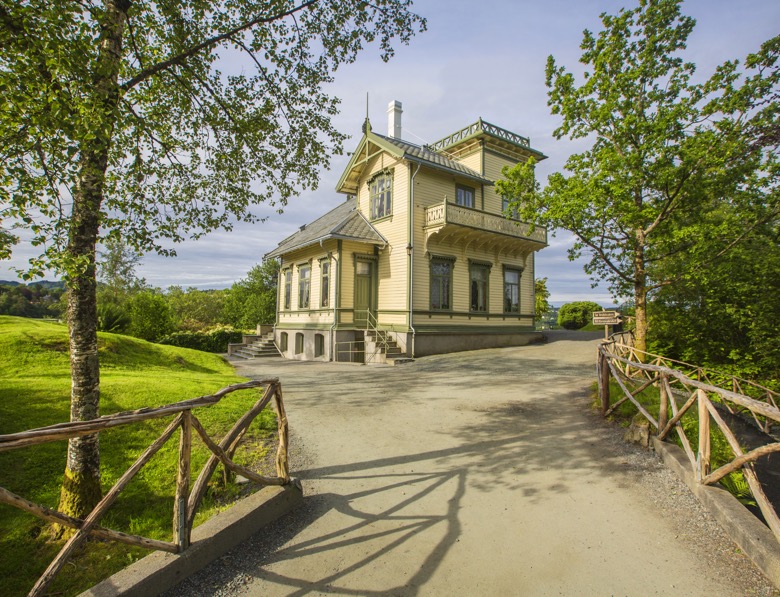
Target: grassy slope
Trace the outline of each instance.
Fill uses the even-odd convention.
[[[221,387],[242,381],[218,355],[154,344],[125,336],[101,333],[98,338],[101,367],[101,415],[175,402],[214,392]],[[63,325],[21,318],[0,316],[0,435],[68,421],[70,389],[67,328]],[[178,438],[177,433],[130,484],[101,524],[119,530],[170,541],[171,523]],[[60,547],[49,542],[42,521],[8,506],[0,505],[0,589],[3,595],[25,594]],[[65,461],[66,442],[58,442],[0,454],[0,485],[35,502],[56,508]],[[105,492],[169,422],[171,418],[101,432],[102,477]],[[94,544],[62,572],[51,591],[73,594],[145,554],[140,550],[112,544]],[[194,413],[213,436],[222,436],[259,396],[254,390],[231,394],[217,405],[199,409]],[[253,426],[249,438],[262,438],[275,428],[272,414],[264,412]],[[209,454],[195,438],[192,469],[197,472]],[[207,502],[198,520],[203,520],[214,507],[213,499]],[[236,456],[245,462],[257,458],[258,452]]]

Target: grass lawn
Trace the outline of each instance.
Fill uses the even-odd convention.
[[[243,381],[220,356],[198,351],[159,345],[117,334],[99,333],[99,350],[101,369],[101,415],[147,407],[158,406],[212,393],[222,387]],[[0,435],[68,421],[70,387],[67,326],[24,318],[0,316]],[[172,540],[172,518],[179,434],[175,434],[122,493],[100,525],[161,540]],[[0,504],[0,595],[25,595],[62,545],[49,539],[44,521],[9,506]],[[0,486],[40,504],[56,509],[66,458],[67,443],[63,441],[0,453]],[[148,553],[142,549],[109,542],[93,541],[64,567],[49,590],[52,594],[74,595]],[[155,421],[143,422],[100,433],[102,482],[105,492],[170,422],[171,417]],[[255,389],[230,394],[218,404],[193,411],[213,438],[220,438],[260,396]],[[244,443],[252,448],[239,448],[235,460],[247,465],[261,461],[276,431],[275,415],[267,409],[253,422]],[[223,486],[218,472],[196,518],[196,525],[206,519],[239,490],[234,485]],[[210,453],[193,433],[193,480]]]

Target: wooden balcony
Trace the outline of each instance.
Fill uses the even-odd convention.
[[[450,246],[467,245],[497,250],[513,254],[525,254],[539,250],[547,245],[547,229],[539,227],[533,228],[530,224],[499,215],[457,205],[453,203],[444,202],[425,208],[424,224],[427,242]]]

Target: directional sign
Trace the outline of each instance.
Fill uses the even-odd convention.
[[[617,311],[597,311],[592,313],[593,325],[616,325],[622,323],[621,314]]]

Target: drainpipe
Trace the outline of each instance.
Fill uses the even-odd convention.
[[[335,331],[338,321],[338,316],[340,281],[340,270],[341,248],[341,242],[340,238],[337,242],[338,250],[338,256],[335,260],[335,267],[333,279],[334,285],[335,286],[334,293],[333,318],[333,323],[330,328],[331,346],[331,361],[336,361],[336,342]]]
[[[410,205],[409,212],[410,230],[408,250],[409,268],[408,298],[409,316],[409,326],[411,333],[411,357],[414,358],[414,349],[416,332],[413,325],[413,299],[414,277],[414,235],[415,231],[414,226],[414,180],[422,164],[418,163],[416,169],[411,177],[410,188]]]
[[[337,302],[336,298],[338,295],[338,288],[335,284],[334,272],[331,270],[329,277],[329,285],[332,279],[335,287],[334,293],[333,322],[330,328],[331,350],[330,361],[334,361],[335,347],[334,331],[337,323],[336,316],[336,308]],[[330,265],[332,261],[332,253],[328,251],[327,256]],[[319,243],[322,250],[324,250],[324,239],[321,239]],[[320,293],[323,291],[320,288]]]
[[[277,291],[276,312],[275,321],[272,329],[274,345],[278,347],[276,340],[276,333],[280,318],[280,307],[282,299],[281,293],[284,292],[284,287],[282,278],[283,274],[281,266],[283,258],[279,257],[278,260],[280,267],[277,276]]]

